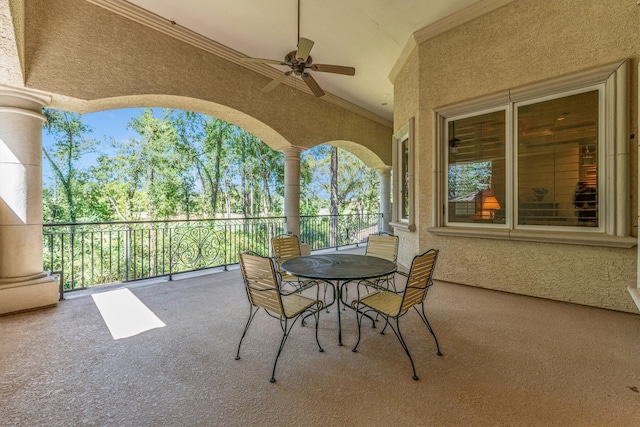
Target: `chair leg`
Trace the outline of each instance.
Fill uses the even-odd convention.
[[[249,318],[245,327],[240,341],[238,346],[237,353],[235,359],[238,360],[240,359],[240,355],[239,355],[242,342],[254,317],[257,312],[259,309],[259,307],[256,307],[254,311],[252,306],[250,306],[250,313]]]
[[[282,322],[284,332],[281,341],[276,357],[273,367],[272,373],[272,377],[269,379],[272,383],[276,381],[275,377],[275,373],[278,360],[284,346],[288,337],[296,322],[302,315],[298,315],[291,323],[292,324],[288,325],[288,319],[284,318]],[[316,319],[316,339],[322,353],[323,349],[320,346],[317,335],[318,319]]]
[[[354,306],[355,310],[356,318],[358,326],[358,338],[356,343],[352,349],[352,352],[357,352],[357,348],[361,339],[361,328],[362,316],[365,314],[359,310],[358,307],[359,304],[356,303],[351,305]]]
[[[316,282],[316,301],[320,301],[320,305],[319,309],[321,309],[324,304],[325,306],[326,296],[326,287],[327,285],[325,281],[324,284],[325,282],[324,292],[324,296],[323,300],[320,300],[319,296],[320,292],[320,284]],[[316,314],[314,313],[316,312],[310,312],[302,317],[301,324],[301,326],[305,326],[305,320],[309,317]],[[319,319],[317,316],[316,321],[316,326]],[[327,314],[329,312],[327,308],[326,310]]]
[[[325,306],[325,312],[328,313],[329,313],[328,304],[326,304],[327,298],[327,291],[328,283],[324,281],[323,301]],[[317,285],[320,286],[320,284]]]
[[[283,331],[284,329],[283,335],[276,357],[273,367],[272,373],[272,377],[270,378],[270,382],[273,382],[272,383],[276,381],[275,376],[276,366],[280,355],[286,341],[288,337],[289,333],[295,322],[296,321],[292,322],[291,327],[287,327],[288,319],[284,319],[284,326]]]
[[[316,340],[319,348],[319,352],[323,352],[324,351],[320,344],[318,336],[319,318],[320,317],[319,312],[320,312],[322,308],[322,304],[320,301],[317,305],[317,309],[315,312],[316,323],[315,332]]]
[[[436,336],[426,316],[424,309],[424,304],[422,304],[422,313],[419,312],[415,306],[414,307],[418,313],[428,329],[432,335],[435,341],[437,348],[437,355],[442,357],[442,353],[439,347],[439,344]]]
[[[397,290],[395,283],[395,273],[394,276],[393,274],[389,280],[389,281],[394,291],[398,291]]]
[[[343,308],[342,309],[343,311],[346,310],[346,305],[348,305],[344,302],[348,301],[348,287],[347,289],[346,285],[351,282],[347,281],[342,284],[342,285],[339,295],[342,295]],[[344,291],[344,295],[343,293]]]
[[[412,375],[413,380],[417,380],[419,379],[416,373],[415,366],[406,343],[403,338],[399,327],[399,318],[396,318],[396,325],[395,329],[391,324],[391,328],[394,332],[405,352],[409,358],[413,372],[413,377]]]
[[[388,318],[385,318],[386,323],[385,324],[385,325],[380,333],[382,335],[384,335],[386,329],[389,324],[389,322]]]

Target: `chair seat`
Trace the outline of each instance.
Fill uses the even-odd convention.
[[[392,317],[396,316],[399,312],[403,300],[402,295],[386,291],[376,291],[360,299],[360,303],[370,307],[380,312]],[[353,300],[355,304],[358,300]]]
[[[306,297],[299,294],[290,294],[288,295],[282,295],[282,304],[287,318],[291,318],[296,316],[310,307],[316,304],[317,300]]]

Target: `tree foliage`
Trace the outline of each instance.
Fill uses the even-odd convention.
[[[79,114],[44,108],[43,113],[46,119],[43,125],[46,132],[53,136],[53,145],[43,148],[44,157],[49,161],[55,177],[51,186],[45,194],[50,205],[47,210],[55,221],[77,222],[80,217],[90,212],[83,212],[83,205],[77,202],[83,198],[83,193],[88,182],[88,178],[78,166],[79,161],[83,155],[91,151],[95,145],[95,141],[88,138],[87,134],[91,133],[92,129],[83,123]]]
[[[145,109],[128,123],[128,128],[135,136],[123,141],[106,136],[101,147],[89,135],[94,131],[83,122],[82,115],[54,110],[45,110],[44,132],[54,141],[43,148],[44,157],[49,161],[54,177],[44,185],[44,222],[112,221],[116,220],[213,218],[237,215],[247,217],[282,216],[284,200],[284,154],[272,149],[248,132],[222,120],[194,112],[153,109]],[[319,146],[301,154],[301,215],[316,215],[325,211],[333,213],[378,213],[378,175],[353,155],[337,147]],[[96,153],[95,162],[86,162],[86,155]]]
[[[448,175],[449,200],[459,197],[473,194],[481,190],[491,187],[491,175],[492,171],[491,162],[486,162],[463,163],[449,166]]]

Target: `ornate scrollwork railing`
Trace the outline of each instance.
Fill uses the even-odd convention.
[[[267,218],[250,218],[183,220],[49,224],[44,224],[44,270],[60,272],[64,281],[63,286],[65,291],[88,288],[95,285],[164,276],[216,267],[226,267],[238,263],[237,254],[244,251],[252,251],[268,257],[270,253],[270,239],[285,233],[285,217],[271,217]],[[363,243],[369,234],[378,231],[380,215],[369,215],[311,216],[300,217],[301,241],[311,244],[313,250]]]

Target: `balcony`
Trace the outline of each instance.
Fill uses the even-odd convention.
[[[109,283],[128,282],[156,277],[167,277],[171,279],[176,274],[221,267],[225,269],[238,262],[237,253],[249,250],[269,257],[271,238],[285,234],[286,217],[261,217],[257,218],[208,219],[52,224],[44,224],[44,269],[58,274],[60,282],[59,293],[62,300],[65,292],[78,290]],[[356,214],[300,216],[300,239],[311,250],[319,250],[366,242],[368,236],[381,230],[382,214]]]
[[[165,277],[68,293],[57,308],[0,317],[0,425],[138,425],[142,426],[269,425],[538,425],[589,426],[624,425],[640,417],[640,379],[637,368],[639,362],[640,320],[636,315],[439,282],[431,290],[425,305],[445,355],[436,357],[434,343],[415,313],[408,314],[404,330],[421,380],[413,382],[408,361],[393,333],[378,335],[379,329],[363,328],[363,338],[357,353],[350,352],[358,333],[354,315],[347,310],[342,320],[344,347],[337,346],[335,308],[321,314],[319,337],[325,351],[318,353],[311,327],[296,326],[280,359],[276,384],[268,382],[281,332],[274,322],[254,323],[244,343],[242,360],[233,360],[249,309],[239,270],[231,265],[212,274],[200,272]],[[167,325],[114,341],[90,295],[125,286]],[[362,253],[362,247],[348,250]],[[261,311],[255,320],[266,317]]]

